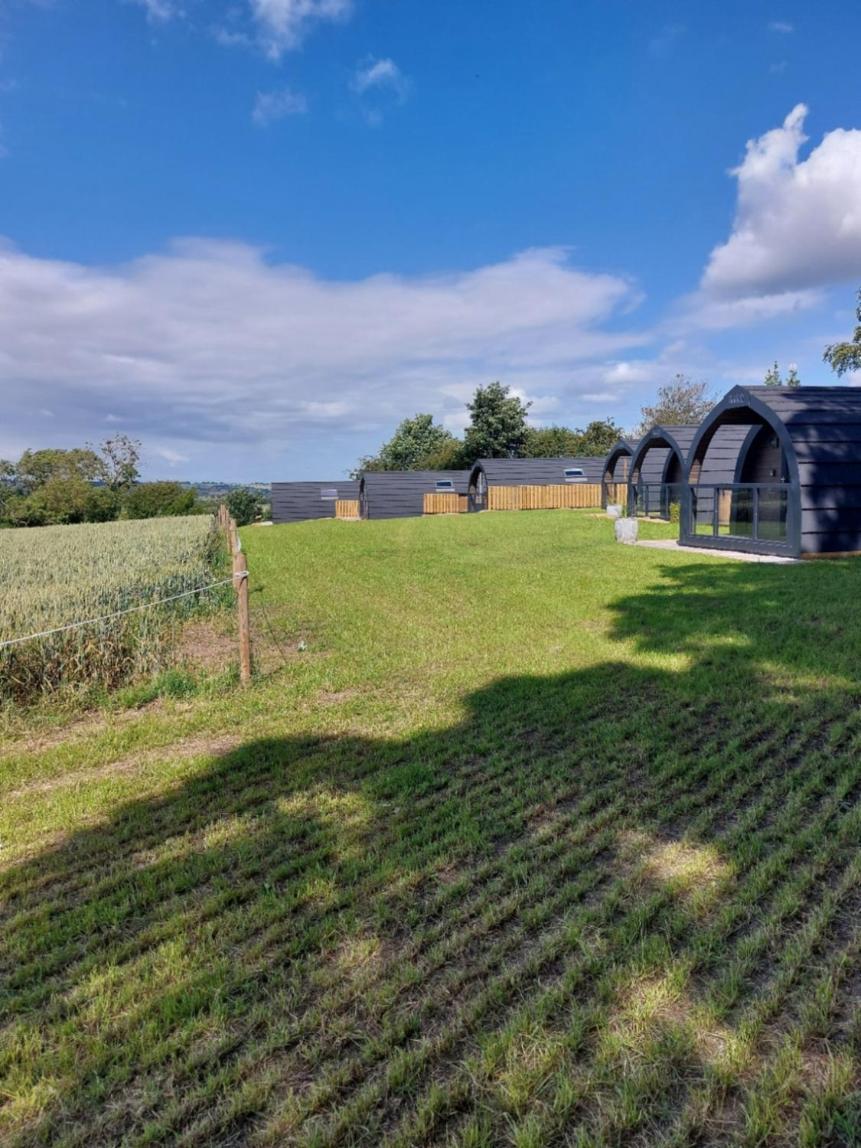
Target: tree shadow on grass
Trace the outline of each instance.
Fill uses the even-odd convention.
[[[655,589],[614,603],[614,633],[644,656],[554,677],[500,679],[470,696],[462,724],[397,742],[348,737],[251,741],[160,796],[126,803],[115,815],[2,874],[0,1128],[9,1143],[574,1143],[723,1142],[732,1136],[776,1144],[800,1127],[812,1143],[856,1143],[859,1029],[852,1019],[859,992],[859,684],[851,653],[860,632],[853,565],[778,567],[669,564]]]

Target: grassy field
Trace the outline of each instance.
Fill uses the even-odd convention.
[[[62,733],[37,728],[4,747],[0,761],[0,1137],[4,1145],[517,1145],[855,1145],[861,1143],[861,680],[861,565],[848,561],[776,566],[613,545],[611,524],[589,512],[532,512],[356,524],[329,522],[245,531],[256,630],[282,660],[249,689],[163,702],[108,720],[96,715]]]
[[[0,540],[0,640],[14,639],[86,619],[99,618],[203,586],[216,580],[220,545],[210,516],[192,516],[2,531]],[[169,663],[169,651],[176,636],[174,623],[219,601],[212,591],[201,601],[191,596],[141,612],[0,648],[0,701],[30,702],[45,694],[98,687],[110,688],[143,674],[151,674]]]

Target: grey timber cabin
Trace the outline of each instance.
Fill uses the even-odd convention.
[[[359,481],[342,479],[328,482],[272,482],[271,487],[271,514],[274,525],[323,518],[333,518],[335,514],[335,501],[340,500],[357,500],[359,496]]]
[[[432,493],[456,493],[466,496],[470,472],[466,470],[451,471],[392,471],[366,472],[359,479],[359,489],[360,513],[363,518],[376,519],[419,516],[423,515],[424,495]]]
[[[582,483],[601,484],[604,471],[604,459],[592,457],[568,458],[502,458],[477,460],[469,474],[469,510],[474,511],[484,510],[487,506],[487,492],[490,486],[506,487],[562,485],[566,483]]]

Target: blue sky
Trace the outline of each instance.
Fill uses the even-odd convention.
[[[15,455],[26,446],[71,445],[122,430],[144,439],[147,475],[244,480],[338,477],[416,410],[430,410],[456,431],[474,386],[498,377],[532,400],[534,422],[577,424],[608,415],[629,426],[659,385],[679,370],[709,381],[715,392],[761,378],[771,361],[796,362],[806,383],[831,381],[820,357],[824,343],[849,334],[861,268],[861,93],[856,63],[861,11],[855,3],[674,3],[351,0],[0,0],[0,378],[5,398],[0,455]]]

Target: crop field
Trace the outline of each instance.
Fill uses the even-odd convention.
[[[323,522],[245,531],[255,632],[272,626],[282,658],[250,687],[163,701],[115,720],[96,714],[60,733],[36,727],[0,748],[0,1143],[102,1147],[107,1145],[510,1146],[859,1145],[861,1137],[861,564],[848,560],[775,566],[613,544],[611,523],[588,511],[536,511],[359,523]],[[655,537],[673,528],[643,525]]]
[[[0,641],[39,632],[84,619],[97,618],[212,583],[220,551],[210,516],[195,516],[2,531],[0,541]],[[0,699],[22,702],[64,688],[98,685],[110,687],[159,668],[170,645],[175,621],[200,608],[201,602],[192,597],[168,605],[0,649]],[[202,604],[212,604],[212,594]]]

